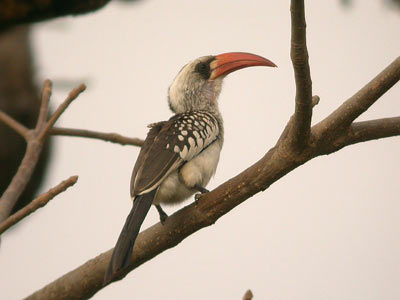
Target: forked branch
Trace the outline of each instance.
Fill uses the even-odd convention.
[[[57,109],[54,114],[50,116],[49,120],[47,122],[47,117],[49,109],[48,105],[51,93],[52,86],[50,81],[46,80],[43,85],[42,92],[41,107],[37,123],[35,129],[28,129],[21,124],[4,113],[0,111],[0,121],[2,121],[24,137],[27,143],[27,149],[22,161],[16,173],[8,187],[0,199],[0,224],[9,216],[19,197],[21,195],[30,179],[39,157],[45,141],[50,129],[62,113],[68,106],[79,94],[85,90],[85,85],[81,85],[72,91],[67,98]]]

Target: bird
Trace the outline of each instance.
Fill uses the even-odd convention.
[[[203,56],[190,62],[183,67],[173,81],[168,90],[168,103],[171,110],[174,114],[169,120],[155,123],[148,125],[149,131],[140,151],[132,172],[130,187],[130,193],[133,204],[113,251],[112,256],[104,277],[104,285],[120,277],[121,273],[129,264],[135,241],[141,226],[152,204],[156,207],[162,224],[166,221],[167,216],[160,204],[167,204],[180,203],[196,193],[208,193],[206,186],[216,170],[224,140],[224,133],[223,120],[218,107],[218,98],[221,91],[223,79],[231,72],[247,67],[256,66],[277,67],[273,62],[261,56],[243,52],[229,52],[224,54]]]

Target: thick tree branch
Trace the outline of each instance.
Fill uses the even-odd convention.
[[[97,139],[109,142],[116,143],[123,145],[142,146],[143,144],[143,140],[138,138],[132,138],[128,137],[115,133],[106,133],[94,131],[78,129],[54,127],[50,130],[50,134],[53,135],[71,136],[88,138]]]
[[[63,192],[68,188],[73,185],[77,182],[78,176],[73,176],[63,181],[55,187],[51,189],[45,193],[40,195],[27,205],[6,219],[4,222],[0,223],[0,235],[9,228],[30,214],[34,212],[38,209],[46,205],[49,201],[62,192]]]
[[[64,102],[59,106],[55,112],[50,118],[48,122],[45,122],[44,116],[49,110],[43,106],[48,105],[49,99],[51,92],[51,82],[47,80],[43,84],[42,103],[43,103],[36,127],[32,130],[28,130],[25,137],[27,141],[27,149],[23,159],[17,171],[10,184],[0,199],[0,223],[4,221],[9,216],[19,197],[21,195],[30,179],[38,160],[45,141],[45,138],[50,128],[61,114],[76,97],[86,88],[82,85],[72,91]]]
[[[295,110],[293,122],[290,132],[290,137],[292,145],[296,150],[302,150],[309,141],[312,112],[312,84],[308,59],[308,52],[306,42],[306,26],[304,4],[304,0],[291,0],[291,20],[292,24],[291,29],[291,57],[294,71],[296,87],[295,106]]]
[[[315,126],[325,136],[331,135],[347,127],[359,116],[364,112],[387,91],[400,80],[400,57],[398,57],[387,67],[366,85],[355,94],[347,100],[338,108],[326,118]]]

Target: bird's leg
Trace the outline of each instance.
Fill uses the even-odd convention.
[[[159,204],[155,204],[155,206],[159,214],[160,218],[161,225],[162,224],[164,224],[166,219],[168,218],[168,215],[167,214],[162,208]]]
[[[197,206],[197,203],[203,193],[208,193],[209,191],[209,190],[197,184],[194,187],[196,190],[200,192],[200,194],[195,194],[195,203]]]
[[[200,192],[201,194],[206,193],[210,192],[209,191],[209,190],[197,184],[195,184],[194,188]]]

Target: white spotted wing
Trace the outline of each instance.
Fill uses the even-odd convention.
[[[202,111],[196,111],[174,115],[169,121],[152,124],[143,146],[140,152],[133,171],[131,181],[131,197],[148,192],[158,187],[167,175],[195,157],[218,138],[219,132],[219,128],[218,121],[210,113]]]

